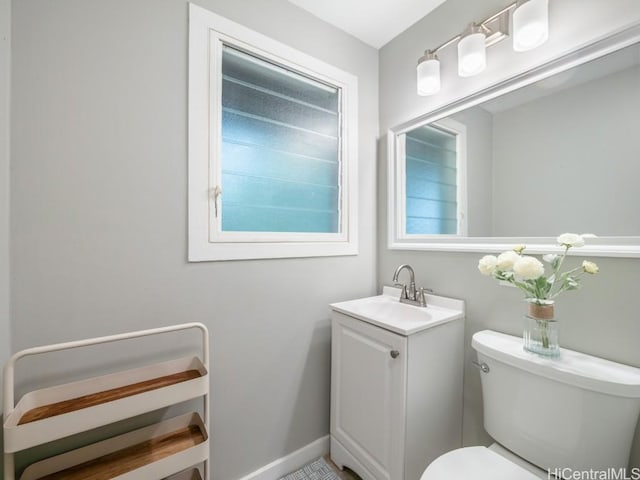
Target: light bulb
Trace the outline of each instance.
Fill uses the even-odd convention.
[[[549,33],[548,18],[548,0],[529,0],[517,7],[513,14],[513,47],[515,51],[526,51],[537,47],[544,43],[548,38]]]
[[[480,31],[476,28],[472,28],[471,33],[462,37],[458,44],[458,72],[461,77],[468,77],[478,74],[486,68],[486,57],[485,34]]]
[[[440,89],[440,63],[437,57],[431,52],[427,51],[423,57],[419,60],[417,68],[417,91],[418,95],[425,96],[436,94]]]

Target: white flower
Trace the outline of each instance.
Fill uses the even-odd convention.
[[[514,273],[520,277],[525,280],[531,280],[536,279],[540,277],[544,274],[544,266],[539,260],[534,257],[528,256],[524,256],[514,263],[513,269]]]
[[[517,246],[496,256],[492,255],[486,255],[479,261],[478,268],[483,275],[491,276],[502,284],[514,286],[523,291],[529,301],[534,301],[538,304],[552,304],[559,295],[566,291],[577,290],[580,286],[581,277],[585,273],[595,276],[599,271],[599,267],[593,262],[585,260],[579,268],[572,268],[561,272],[564,261],[571,247],[580,247],[585,245],[585,239],[595,237],[595,235],[587,233],[583,234],[565,233],[557,237],[558,244],[565,248],[558,254],[551,253],[542,256],[542,260],[548,264],[549,276],[545,276],[545,266],[538,258],[528,255],[523,255],[524,245]]]
[[[496,272],[497,262],[497,258],[493,255],[486,255],[479,260],[478,267],[479,271],[484,275],[491,275]]]
[[[562,246],[569,248],[572,247],[581,247],[585,245],[584,237],[581,235],[570,233],[564,233],[557,237],[557,243]]]
[[[509,250],[511,251],[506,251],[500,254],[497,258],[497,269],[503,271],[511,271],[515,262],[521,258],[515,250]]]
[[[596,274],[599,272],[599,268],[596,263],[588,261],[584,260],[586,261],[583,261],[582,265],[584,272],[591,274]]]

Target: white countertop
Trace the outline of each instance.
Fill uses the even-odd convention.
[[[426,295],[427,307],[419,307],[399,302],[401,289],[384,286],[382,295],[335,303],[330,305],[333,310],[359,319],[405,336],[455,320],[463,318],[465,313],[464,301],[435,295]]]

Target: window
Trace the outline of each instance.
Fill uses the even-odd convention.
[[[316,81],[243,52],[223,44],[222,63],[222,151],[220,156],[222,200],[220,232],[302,232],[339,233],[339,190],[340,170],[339,139],[339,89]]]
[[[427,125],[408,132],[404,135],[405,145],[405,188],[406,195],[405,222],[407,234],[456,234],[458,225],[457,194],[457,163],[456,140],[457,135],[437,127]]]
[[[357,254],[357,122],[357,81],[353,76],[196,6],[190,4],[189,89],[189,257],[190,261],[315,256]]]
[[[465,176],[466,150],[466,126],[450,119],[446,119],[427,125],[423,125],[398,134],[391,134],[393,147],[393,170],[390,175],[396,180],[391,183],[390,196],[391,221],[390,226],[390,246],[436,236],[453,236],[466,234],[466,180]]]

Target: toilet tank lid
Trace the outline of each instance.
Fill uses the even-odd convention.
[[[547,358],[527,352],[523,348],[522,338],[509,335],[489,330],[484,330],[474,334],[472,340],[472,348],[486,356],[537,375],[582,388],[611,395],[634,398],[640,398],[640,369],[578,352],[562,348],[559,358]]]

